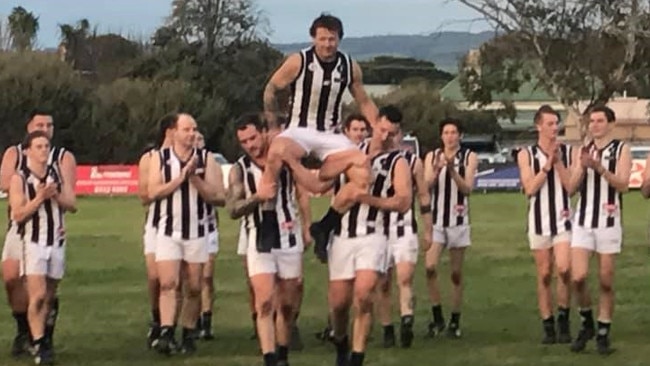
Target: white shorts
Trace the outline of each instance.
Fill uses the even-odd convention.
[[[246,256],[247,254],[248,242],[248,238],[247,231],[243,224],[243,222],[240,226],[239,236],[238,240],[237,251],[237,255],[242,256]]]
[[[529,245],[531,250],[541,250],[548,249],[559,243],[566,243],[570,244],[572,235],[571,231],[565,231],[553,236],[551,235],[539,235],[532,233],[528,233]]]
[[[277,136],[289,138],[301,146],[305,150],[307,154],[313,153],[322,161],[329,155],[343,151],[352,149],[356,149],[355,144],[343,134],[337,134],[327,131],[318,131],[312,128],[302,127],[289,127]]]
[[[604,254],[613,254],[621,252],[622,244],[622,230],[621,226],[610,227],[606,228],[587,228],[577,225],[575,225],[573,229],[571,243],[571,248],[582,248]]]
[[[386,269],[390,268],[399,263],[406,262],[415,264],[417,263],[419,243],[417,234],[410,232],[401,237],[398,237],[390,235],[387,241],[387,262]]]
[[[182,260],[188,263],[206,263],[209,257],[208,250],[208,243],[206,237],[186,240],[172,238],[163,234],[159,233],[156,238],[156,261],[167,261],[169,260],[178,261]]]
[[[273,249],[270,253],[259,253],[254,247],[248,251],[246,259],[247,261],[248,276],[251,277],[261,274],[275,274],[282,279],[294,279],[302,277],[303,252]]]
[[[459,226],[449,227],[445,228],[440,226],[433,226],[433,243],[440,244],[448,248],[461,248],[471,246],[470,233],[470,229],[469,225],[461,225]]]
[[[8,231],[6,233],[5,239],[3,247],[1,260],[4,262],[6,260],[15,260],[20,261],[23,257],[23,242],[20,236],[17,232],[17,226],[12,224]]]
[[[208,232],[208,238],[207,236],[208,246],[208,254],[211,255],[216,255],[219,251],[219,232],[216,230],[212,232]]]
[[[143,238],[144,254],[145,256],[150,255],[155,255],[156,251],[157,229],[149,226],[145,226],[144,231]]]
[[[386,272],[387,240],[383,234],[373,234],[365,236],[353,238],[343,238],[335,235],[330,248],[328,262],[330,281],[354,279],[358,270],[374,270],[380,272]]]
[[[65,271],[65,249],[66,245],[61,246],[57,245],[49,246],[45,246],[27,242],[25,248],[23,260],[21,268],[21,275],[39,275],[46,276],[50,278],[58,280],[62,279]]]

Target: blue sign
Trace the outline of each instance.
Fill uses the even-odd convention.
[[[475,181],[475,188],[488,190],[493,189],[497,190],[500,189],[521,189],[519,170],[516,165],[505,165],[500,167],[495,167],[484,171],[478,172]]]

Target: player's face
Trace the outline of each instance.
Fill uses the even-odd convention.
[[[197,130],[197,124],[191,116],[183,114],[179,116],[176,126],[173,133],[174,141],[180,145],[189,148],[195,147],[194,146]]]
[[[395,137],[399,132],[399,124],[393,123],[389,120],[386,117],[382,116],[377,123],[377,127],[373,129],[373,136],[381,145],[383,150],[391,149],[393,145],[393,141]]]
[[[43,137],[37,137],[31,141],[30,146],[27,150],[27,155],[29,159],[34,161],[40,164],[45,164],[47,163],[50,150],[50,144],[48,139]]]
[[[201,149],[203,149],[205,146],[205,141],[204,137],[201,133],[197,133],[196,137],[195,138],[195,147]]]
[[[349,126],[345,131],[346,136],[356,144],[360,143],[368,136],[368,132],[365,121],[356,120],[352,120]]]
[[[393,138],[393,148],[396,149],[400,148],[401,145],[403,140],[403,133],[401,129],[402,128],[400,128],[396,135]]]
[[[553,139],[557,138],[558,130],[559,130],[558,123],[559,122],[558,117],[554,114],[546,113],[542,113],[539,121],[536,127],[540,137],[548,138],[549,139]]]
[[[315,34],[313,38],[313,43],[316,53],[318,57],[324,60],[331,60],[335,56],[338,49],[339,41],[338,33],[322,27],[316,29]]]
[[[446,148],[455,148],[459,146],[460,138],[460,134],[456,126],[452,124],[446,124],[443,128],[441,137],[443,144]]]
[[[46,133],[50,139],[53,137],[54,129],[53,119],[52,116],[46,115],[37,115],[27,124],[27,132],[30,133],[36,131],[42,131]]]
[[[610,123],[608,123],[607,118],[604,112],[595,112],[590,114],[589,119],[589,123],[588,128],[590,133],[593,138],[601,138],[605,136],[609,131],[609,127]]]
[[[264,134],[258,131],[254,125],[247,125],[245,129],[237,130],[237,137],[239,141],[240,145],[246,154],[253,158],[259,158],[263,155],[264,151]]]

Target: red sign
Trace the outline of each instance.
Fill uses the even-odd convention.
[[[137,194],[138,190],[138,167],[135,165],[98,165],[96,166],[78,166],[76,171],[77,175],[77,180],[75,189],[75,193],[79,195],[110,195]]]

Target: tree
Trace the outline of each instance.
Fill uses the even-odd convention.
[[[607,102],[615,94],[641,87],[650,69],[650,17],[647,4],[637,0],[579,1],[555,0],[457,0],[482,14],[495,28],[500,36],[481,47],[478,68],[465,64],[461,71],[465,92],[470,101],[484,104],[491,102],[491,93],[505,91],[516,92],[524,81],[534,82],[553,96],[571,112],[581,115],[578,105],[579,100],[588,100],[590,105]],[[587,132],[583,123],[581,131],[583,136]]]
[[[452,75],[436,68],[435,64],[431,62],[412,58],[385,56],[379,56],[367,61],[360,61],[360,65],[363,71],[364,82],[368,84],[399,84],[405,80],[411,78],[421,78],[426,79],[438,86],[442,86],[454,78]]]
[[[80,19],[75,26],[68,24],[60,24],[59,26],[61,41],[60,48],[63,55],[63,59],[70,64],[76,70],[95,72],[95,66],[93,62],[91,46],[89,44],[89,39],[91,36],[90,22],[86,19]]]
[[[39,18],[34,15],[34,14],[19,6],[20,7],[14,7],[8,18],[8,23],[11,40],[11,46],[14,50],[21,51],[30,50],[34,45],[39,27]]]
[[[167,32],[157,35],[170,37],[181,37],[187,44],[196,42],[200,44],[208,56],[213,55],[216,49],[223,47],[233,42],[244,42],[253,40],[257,38],[258,27],[262,21],[261,13],[256,9],[253,0],[172,0],[172,13],[168,20],[166,27]]]

